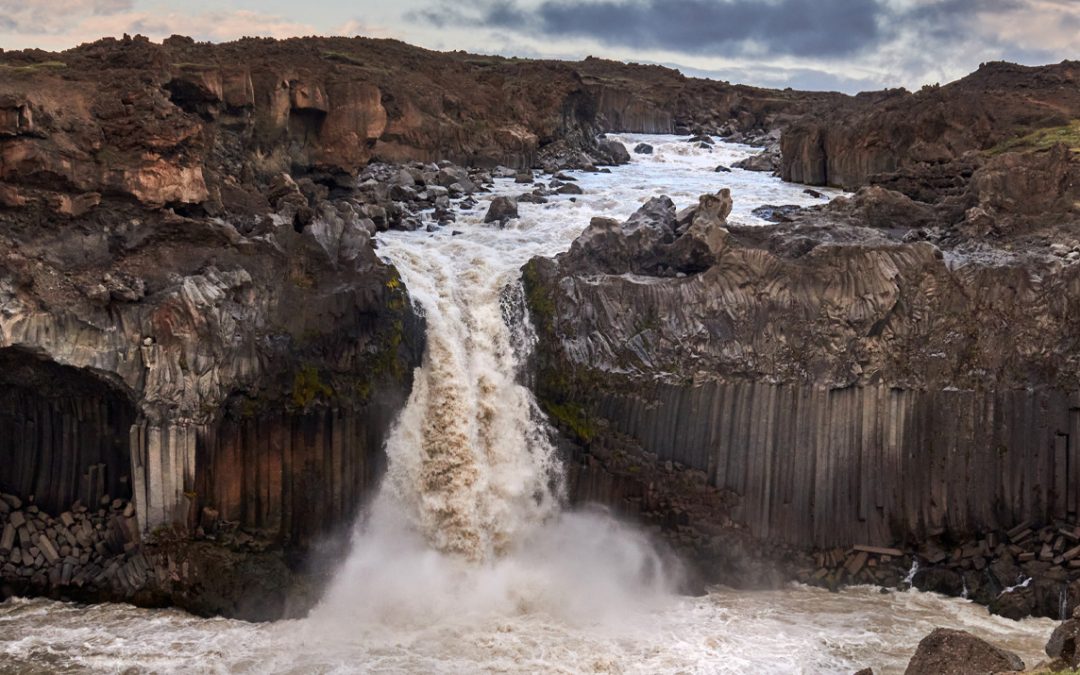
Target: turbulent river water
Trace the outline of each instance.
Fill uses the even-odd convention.
[[[732,188],[734,222],[761,223],[750,211],[763,204],[814,204],[823,201],[764,173],[714,171],[756,151],[729,143],[705,150],[673,137],[623,136],[628,147],[647,140],[655,151],[609,173],[576,174],[585,195],[554,197],[549,204],[520,204],[520,218],[501,228],[481,223],[488,198],[522,193],[527,187],[503,180],[473,211],[460,211],[457,223],[435,232],[388,232],[378,237],[378,253],[395,264],[428,324],[428,347],[411,396],[387,444],[389,467],[381,489],[355,530],[352,552],[318,607],[305,619],[258,625],[120,605],[85,607],[41,600],[12,600],[0,605],[0,672],[271,672],[838,673],[871,666],[879,673],[901,672],[919,640],[937,625],[968,629],[1035,662],[1054,624],[1047,620],[1007,621],[965,601],[918,593],[855,588],[834,594],[798,586],[772,592],[737,592],[718,587],[699,599],[673,594],[679,568],[656,551],[645,534],[598,511],[564,512],[562,474],[546,424],[528,391],[519,384],[518,365],[534,339],[521,307],[518,270],[530,257],[564,252],[593,215],[625,218],[650,197],[666,194],[681,208],[722,187]]]

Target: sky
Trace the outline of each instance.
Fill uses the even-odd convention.
[[[910,89],[960,78],[986,61],[1005,60],[1032,65],[1080,59],[1080,0],[468,0],[261,0],[185,0],[0,0],[0,48],[61,50],[105,36],[141,33],[156,41],[177,33],[203,41],[226,41],[244,36],[353,35],[395,38],[431,49],[468,51],[509,56],[580,59],[590,55],[628,61],[669,65],[689,75],[771,87],[853,92],[899,86]]]

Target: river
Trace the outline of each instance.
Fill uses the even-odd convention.
[[[412,673],[416,672],[675,673],[845,673],[870,665],[878,673],[902,672],[920,638],[937,626],[965,628],[1034,662],[1054,625],[1048,620],[1007,621],[969,602],[919,593],[853,587],[837,594],[799,586],[771,592],[738,592],[718,587],[699,599],[677,596],[678,564],[658,552],[646,534],[597,510],[565,511],[561,469],[547,425],[527,389],[519,384],[519,366],[534,341],[517,286],[518,270],[530,257],[564,252],[593,216],[627,217],[650,197],[666,194],[680,207],[695,203],[700,194],[730,187],[735,204],[730,221],[760,225],[750,211],[763,204],[813,204],[825,201],[763,172],[715,172],[756,150],[726,143],[707,150],[673,137],[622,136],[628,148],[647,141],[655,151],[609,173],[576,173],[583,195],[553,197],[548,204],[520,204],[520,217],[503,228],[481,223],[490,197],[517,194],[530,188],[504,179],[471,211],[459,211],[458,222],[435,232],[389,232],[378,235],[378,254],[394,263],[428,324],[428,347],[409,400],[387,444],[389,472],[353,535],[352,552],[317,608],[305,619],[258,625],[223,619],[201,619],[173,610],[143,610],[124,605],[78,606],[42,600],[12,600],[0,605],[0,673],[91,672]]]

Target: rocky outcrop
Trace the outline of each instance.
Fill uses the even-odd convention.
[[[88,46],[71,60],[100,58],[115,77],[99,88],[88,71],[72,65],[65,97],[49,83],[50,73],[4,69],[0,84],[28,97],[18,122],[1,140],[5,202],[0,212],[0,243],[6,263],[0,273],[0,429],[0,490],[19,497],[55,520],[77,501],[93,511],[104,496],[134,504],[124,520],[138,534],[121,549],[123,566],[138,565],[124,583],[60,584],[37,563],[28,580],[18,568],[3,592],[57,593],[69,597],[129,599],[142,604],[174,603],[210,611],[241,612],[240,595],[225,595],[226,585],[205,581],[217,563],[235,570],[235,589],[250,588],[241,570],[275,569],[264,603],[280,610],[313,546],[348,523],[382,470],[381,440],[405,399],[422,346],[422,327],[394,270],[377,259],[370,239],[376,230],[401,224],[405,212],[434,200],[439,171],[464,194],[463,177],[453,165],[416,171],[432,183],[402,202],[390,199],[390,187],[334,178],[314,147],[275,138],[265,149],[311,160],[297,175],[255,172],[257,109],[231,107],[252,84],[230,91],[229,78],[204,69],[196,84],[160,88],[143,77],[170,48],[133,40]],[[297,88],[289,106],[316,111],[327,102],[320,87]],[[231,547],[222,530],[258,543],[258,550]],[[167,538],[172,562],[154,557]],[[108,559],[81,561],[77,565],[107,568]],[[129,102],[106,113],[110,95]],[[251,616],[271,618],[270,608]]]
[[[332,187],[336,176],[353,174],[373,157],[391,161],[450,159],[475,165],[529,167],[537,162],[541,147],[559,140],[578,150],[595,149],[594,109],[577,72],[568,65],[436,54],[391,41],[344,39],[245,40],[221,45],[200,44],[177,36],[160,45],[138,37],[95,42],[56,55],[32,52],[5,52],[0,80],[0,114],[4,121],[0,144],[1,203],[13,208],[40,201],[62,217],[92,209],[103,195],[122,196],[152,208],[166,206],[185,213],[231,213],[258,200],[258,187],[282,172],[315,175]]]
[[[929,86],[914,94],[901,89],[868,93],[832,102],[832,107],[811,113],[785,128],[782,140],[781,176],[786,180],[817,185],[832,185],[852,189],[877,182],[901,190],[922,201],[933,201],[962,189],[973,164],[980,163],[979,153],[1025,147],[1025,142],[1039,142],[1039,129],[1069,129],[1072,121],[1080,117],[1080,64],[1067,61],[1052,66],[1028,67],[1005,63],[985,63],[973,74],[944,86]],[[922,179],[911,181],[913,173]]]
[[[782,126],[808,112],[827,108],[848,97],[837,93],[763,89],[713,80],[686,77],[677,71],[665,67],[628,64],[590,57],[575,65],[593,99],[599,125],[606,131],[670,134],[713,133],[743,141],[754,137],[758,133]]]
[[[665,199],[652,200],[624,223],[596,218],[567,253],[552,260],[535,259],[523,270],[527,293],[539,336],[536,390],[557,425],[578,440],[578,455],[632,482],[635,472],[646,485],[667,466],[700,474],[716,492],[712,514],[683,505],[675,509],[685,520],[668,522],[673,532],[746,531],[762,544],[758,550],[792,560],[804,580],[857,578],[896,584],[927,542],[993,538],[984,555],[976,545],[946,556],[959,572],[978,571],[1005,555],[1046,562],[1033,573],[1058,597],[1079,573],[1064,556],[1076,523],[1076,457],[1078,360],[1072,339],[1080,268],[1057,256],[1046,241],[1060,241],[1073,225],[1012,235],[998,247],[941,225],[941,212],[878,187],[846,199],[792,214],[792,222],[751,229],[723,223],[729,206],[710,212],[707,205],[726,196],[708,196],[694,209],[678,215]],[[1004,534],[1024,522],[1053,533],[1045,550],[1043,533],[1019,543]],[[653,470],[620,471],[619,452],[652,460]],[[592,452],[598,438],[621,438],[619,451]],[[1029,611],[1056,615],[1058,605],[1035,598]],[[807,564],[793,551],[839,551]],[[988,585],[983,602],[1018,581],[1004,577],[999,589]],[[932,245],[918,225],[940,229]],[[889,551],[884,562],[859,548]],[[709,222],[706,238],[696,232],[699,217]],[[687,265],[690,246],[701,252]]]
[[[1062,669],[1069,668],[1075,669],[1080,666],[1080,607],[1073,612],[1072,617],[1062,622],[1053,632],[1045,648],[1045,652],[1049,657],[1062,665]]]
[[[906,675],[982,675],[993,673],[1023,671],[1025,666],[1022,660],[1015,654],[999,648],[967,632],[942,628],[938,628],[921,641],[905,672]]]

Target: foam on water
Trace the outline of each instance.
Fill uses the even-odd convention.
[[[703,598],[681,598],[671,592],[679,571],[644,534],[598,510],[564,512],[562,476],[548,428],[528,390],[518,384],[519,365],[535,339],[521,306],[518,271],[532,256],[563,252],[595,214],[624,219],[651,197],[667,194],[682,208],[702,194],[729,186],[735,202],[731,220],[754,225],[753,207],[768,203],[809,205],[821,201],[768,175],[743,171],[713,172],[757,150],[723,143],[710,151],[671,137],[622,136],[628,146],[649,141],[655,150],[608,174],[576,174],[585,195],[555,197],[548,205],[519,204],[520,218],[503,229],[481,223],[489,199],[496,195],[516,195],[531,188],[502,180],[471,214],[460,212],[458,222],[437,232],[385,233],[378,236],[378,253],[394,263],[428,324],[428,347],[409,400],[387,444],[389,467],[383,486],[355,530],[352,552],[322,601],[308,619],[259,625],[221,619],[203,620],[172,610],[141,610],[121,605],[82,607],[40,600],[0,604],[0,672],[81,671],[353,672],[831,673],[872,665],[876,672],[900,672],[920,638],[937,625],[964,627],[1033,659],[1051,630],[1050,621],[1009,622],[964,601],[911,592],[885,594],[864,587],[836,594],[800,587],[770,593],[740,593],[719,588]]]
[[[201,619],[173,610],[142,610],[124,605],[105,605],[86,608],[44,600],[15,600],[0,604],[0,673],[82,672],[397,673],[549,672],[554,673],[795,673],[812,674],[849,673],[869,665],[878,674],[902,673],[919,640],[939,625],[966,629],[1021,656],[1030,667],[1043,659],[1042,648],[1056,624],[1048,619],[1029,619],[1017,622],[989,615],[983,607],[961,600],[913,591],[882,594],[876,588],[856,587],[836,593],[795,585],[781,591],[747,592],[717,589],[703,598],[677,600],[630,623],[581,625],[539,612],[477,616],[464,612],[459,618],[425,625],[341,626],[339,631],[320,635],[307,620],[258,625],[223,619]]]

